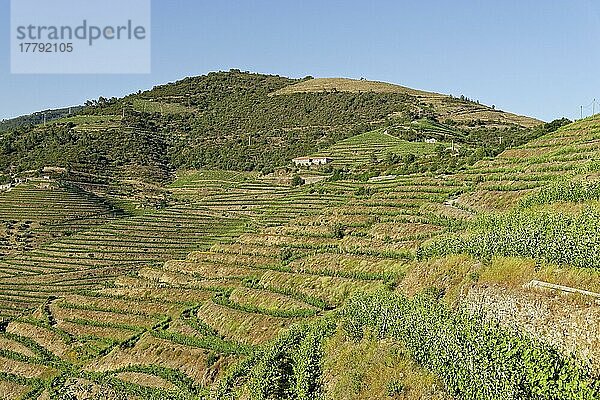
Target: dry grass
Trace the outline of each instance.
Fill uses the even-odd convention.
[[[55,369],[49,367],[18,361],[0,356],[0,372],[12,374],[28,378],[49,378],[57,372]]]
[[[196,261],[176,260],[165,262],[164,268],[167,270],[193,275],[208,279],[215,278],[222,278],[230,276],[234,277],[255,275],[260,272],[254,269],[231,265]]]
[[[310,93],[331,92],[335,91],[356,93],[361,92],[392,93],[406,94],[416,97],[423,103],[434,106],[440,115],[440,120],[450,119],[459,123],[465,124],[475,120],[485,121],[490,126],[503,126],[507,124],[514,124],[529,127],[539,125],[541,121],[532,118],[495,110],[489,107],[474,103],[462,102],[452,99],[446,95],[408,88],[398,85],[382,82],[350,79],[344,78],[316,78],[285,87],[271,94],[271,96],[280,95],[287,95],[297,93]]]
[[[311,237],[276,235],[268,235],[248,234],[240,237],[238,245],[228,245],[233,251],[243,249],[253,249],[255,255],[266,257],[277,257],[278,251],[277,247],[286,246],[295,247],[310,246],[333,245],[337,244],[337,239],[320,237]],[[224,247],[223,245],[212,247],[212,251],[218,251]]]
[[[103,311],[96,311],[62,308],[57,307],[53,305],[51,308],[52,312],[57,320],[62,321],[70,319],[92,321],[104,324],[115,324],[148,328],[154,325],[161,317],[149,317],[141,315],[129,314],[125,314]]]
[[[537,280],[594,292],[600,293],[600,271],[589,268],[563,267],[552,265],[544,265],[537,267],[535,260],[520,258],[495,257],[492,261],[491,265],[481,268],[479,275],[479,283],[499,284],[503,286],[516,288],[521,287],[533,280]]]
[[[387,340],[377,341],[367,336],[361,341],[357,343],[345,339],[343,333],[337,332],[334,336],[327,340],[325,348],[324,375],[326,394],[325,398],[329,400],[398,399],[414,400],[421,399],[450,399],[448,395],[444,393],[442,384],[431,374],[420,367],[405,354],[399,345]],[[394,391],[392,386],[396,386],[399,390]]]
[[[447,301],[452,304],[464,297],[470,288],[475,285],[494,285],[506,288],[519,289],[533,280],[537,280],[593,292],[600,293],[600,272],[589,268],[562,267],[554,265],[538,265],[535,260],[525,258],[507,257],[494,257],[490,264],[485,265],[466,255],[453,255],[414,263],[399,287],[399,291],[411,296],[431,286],[445,290]],[[563,296],[563,300],[583,304],[587,304],[594,301],[590,297],[568,294]],[[551,291],[545,291],[550,296],[556,295]]]
[[[482,212],[495,211],[505,211],[513,208],[517,206],[520,199],[532,192],[530,190],[520,191],[504,191],[482,190],[477,190],[461,195],[459,201],[460,204],[474,210]]]
[[[134,384],[148,387],[161,389],[168,390],[172,390],[176,389],[176,386],[170,382],[160,377],[143,373],[133,372],[121,372],[116,375],[116,377],[126,382]]]
[[[562,201],[550,204],[538,205],[530,207],[535,210],[545,212],[566,214],[574,216],[580,215],[584,210],[590,208],[600,210],[600,201],[589,201],[584,203],[580,203],[566,202]]]
[[[138,276],[146,280],[159,284],[164,284],[176,286],[187,286],[193,284],[194,278],[187,275],[165,271],[160,269],[149,267],[139,269]]]
[[[344,78],[316,78],[285,87],[271,94],[274,95],[283,95],[297,93],[309,93],[338,91],[341,92],[351,92],[355,93],[362,92],[393,93],[403,93],[421,97],[445,97],[444,95],[417,90],[389,83],[373,81],[359,80]]]
[[[254,255],[247,255],[207,252],[193,252],[188,255],[187,260],[190,261],[203,261],[215,263],[231,264],[232,265],[242,266],[265,265],[273,263],[274,258]]]
[[[14,321],[8,324],[6,332],[15,334],[26,337],[31,339],[54,354],[62,358],[68,358],[74,354],[71,348],[63,340],[59,335],[47,329],[23,322]]]
[[[97,308],[117,311],[121,313],[128,313],[135,309],[135,314],[143,314],[148,316],[157,315],[165,315],[174,316],[178,314],[182,307],[181,306],[162,301],[162,302],[147,300],[140,302],[139,299],[131,300],[118,299],[103,297],[92,297],[77,295],[70,295],[63,298],[65,303],[88,306]],[[58,302],[59,306],[62,301]]]
[[[243,305],[253,306],[272,311],[278,311],[282,310],[291,311],[309,310],[314,309],[314,307],[303,302],[295,300],[287,296],[263,290],[253,289],[244,287],[240,287],[231,292],[230,299],[234,302]]]
[[[288,273],[273,271],[267,271],[260,280],[260,284],[266,287],[271,287],[291,290],[315,297],[320,298],[333,305],[338,305],[357,291],[373,291],[383,288],[383,283],[376,281],[360,281],[343,278],[327,276],[317,276],[299,273]]]
[[[0,349],[7,350],[17,353],[21,354],[27,357],[36,357],[36,353],[35,353],[28,347],[18,342],[3,336],[0,336]]]
[[[427,234],[432,234],[438,232],[442,229],[438,226],[420,223],[379,223],[381,224],[376,224],[369,228],[368,232],[373,238],[380,239],[391,238],[397,240],[401,240],[408,236]]]
[[[168,286],[193,288],[197,289],[210,288],[216,286],[223,288],[229,287],[234,288],[239,285],[239,281],[225,277],[217,278],[214,282],[210,280],[202,280],[202,278],[196,278],[192,276],[148,267],[138,271],[139,278],[129,278],[128,281],[132,279],[138,282],[138,284],[142,282],[144,287],[163,287]],[[127,286],[127,284],[122,281],[117,280],[117,284]]]
[[[273,338],[284,329],[288,327],[299,319],[295,318],[283,318],[275,317],[259,314],[251,314],[236,310],[210,302],[206,302],[198,311],[198,317],[212,327],[219,331],[219,333],[227,338],[246,344],[258,344],[263,343]]]
[[[514,124],[526,127],[533,127],[538,125],[542,122],[533,118],[514,114],[488,108],[469,110],[468,112],[462,112],[458,107],[447,109],[443,117],[459,123],[468,123],[474,120],[480,120],[486,122],[487,127],[501,127],[507,123]]]
[[[322,214],[299,217],[294,221],[295,225],[270,228],[264,231],[267,233],[277,233],[281,232],[285,234],[286,229],[299,230],[301,231],[304,227],[322,227],[326,229],[330,232],[330,226],[337,224],[346,225],[344,226],[355,224],[366,224],[371,221],[372,217],[368,215],[345,215],[337,212],[338,208],[330,210],[324,210]]]
[[[265,229],[263,233],[270,235],[302,236],[326,236],[331,234],[331,230],[329,226],[317,224],[318,225],[289,225],[273,227]]]
[[[552,153],[556,148],[552,147],[539,147],[531,148],[525,147],[523,148],[518,148],[510,149],[506,150],[499,155],[498,158],[503,159],[519,159],[539,157],[539,156]]]
[[[28,387],[11,382],[0,380],[0,398],[4,400],[16,400],[21,398],[29,389]]]
[[[446,302],[453,305],[460,300],[468,290],[469,286],[474,283],[474,279],[470,274],[478,271],[481,266],[481,264],[467,256],[461,255],[428,260],[420,262],[415,262],[403,280],[398,290],[407,295],[412,296],[428,288],[435,288],[444,290]]]
[[[137,396],[126,394],[120,391],[117,391],[107,385],[101,385],[95,382],[86,379],[78,378],[68,378],[65,382],[63,386],[64,395],[60,398],[65,398],[81,400],[139,400]],[[51,397],[47,388],[37,400],[53,400],[57,397]]]
[[[319,253],[314,255],[308,256],[291,262],[290,265],[294,271],[302,272],[307,271],[315,272],[326,271],[331,271],[351,273],[384,273],[403,274],[407,269],[407,264],[405,261],[367,256],[359,256],[331,253]]]
[[[160,300],[166,302],[176,302],[199,303],[207,300],[212,296],[211,292],[199,289],[173,288],[163,288],[155,287],[151,288],[129,287],[122,287],[120,288],[110,288],[99,291],[99,293],[108,295],[125,297],[141,301],[154,300]]]
[[[124,329],[108,327],[102,327],[62,321],[58,321],[57,327],[67,333],[76,337],[90,337],[111,339],[115,339],[121,341],[133,336],[136,332],[128,329]]]
[[[106,372],[137,365],[155,365],[173,369],[177,369],[183,372],[200,384],[206,384],[209,373],[206,367],[206,363],[208,351],[203,349],[193,348],[153,337],[146,333],[132,348],[122,349],[117,347],[107,355],[88,364],[85,368],[86,371]]]

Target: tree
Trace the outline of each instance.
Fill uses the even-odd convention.
[[[293,186],[300,186],[305,184],[305,180],[301,177],[298,175],[294,175],[291,180],[292,187]]]

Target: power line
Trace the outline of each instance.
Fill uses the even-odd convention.
[[[596,115],[596,98],[594,98],[589,104],[585,105],[580,105],[580,119],[584,119],[584,111],[585,111],[587,115],[588,110],[591,111],[591,116]]]

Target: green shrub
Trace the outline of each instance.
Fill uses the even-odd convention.
[[[598,399],[600,395],[600,380],[592,378],[589,370],[571,358],[562,356],[557,350],[533,338],[500,327],[496,324],[461,312],[453,312],[430,295],[418,295],[412,300],[402,295],[385,292],[372,294],[358,294],[345,306],[341,309],[339,315],[343,328],[352,339],[361,340],[366,327],[380,339],[388,338],[400,341],[419,364],[440,376],[451,393],[461,399],[512,400],[545,400],[574,399],[589,400]]]
[[[445,236],[420,246],[417,252],[417,258],[421,259],[452,254],[468,254],[483,260],[490,260],[493,256],[518,257],[529,257],[544,262],[586,268],[600,268],[600,258],[596,256],[600,253],[600,212],[587,208],[578,215],[556,214],[541,212],[518,211],[505,215],[486,215],[479,218],[467,234]]]

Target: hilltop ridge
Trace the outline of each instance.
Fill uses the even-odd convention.
[[[245,171],[253,170],[268,173],[282,167],[288,167],[292,158],[321,151],[345,139],[380,128],[403,140],[418,142],[430,137],[446,138],[474,151],[480,146],[489,154],[496,154],[506,147],[520,144],[539,133],[540,121],[495,110],[469,100],[420,91],[384,83],[341,79],[297,79],[232,70],[184,79],[119,98],[101,98],[87,102],[84,108],[73,115],[43,124],[21,126],[8,131],[0,138],[0,172],[6,175],[15,171],[38,169],[49,165],[67,168],[84,174],[105,175],[100,181],[138,179],[140,175],[151,183],[173,179],[173,171],[180,168],[212,168]],[[328,90],[334,86],[344,90]]]
[[[306,79],[301,82],[290,85],[271,93],[272,96],[301,93],[342,92],[359,93],[363,92],[384,93],[404,93],[415,97],[425,104],[435,107],[440,121],[448,119],[458,123],[473,120],[481,120],[490,123],[506,124],[511,123],[526,127],[535,127],[543,122],[534,118],[497,110],[493,107],[482,105],[477,102],[466,101],[447,95],[419,90],[384,82],[343,78],[315,78],[313,79]]]

